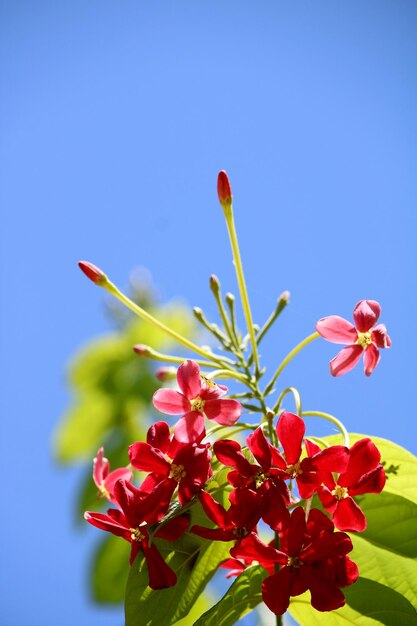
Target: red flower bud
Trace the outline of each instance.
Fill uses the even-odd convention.
[[[97,285],[101,286],[107,281],[107,277],[98,267],[91,263],[86,261],[79,261],[78,264],[79,267],[88,278]]]
[[[149,356],[151,352],[151,349],[147,346],[143,344],[138,344],[133,347],[134,352],[140,356]]]
[[[177,368],[170,366],[162,366],[156,370],[155,375],[157,379],[163,382],[169,381],[175,379],[177,374]]]
[[[218,175],[217,188],[219,200],[223,208],[227,208],[231,206],[232,202],[232,191],[229,179],[227,173],[223,170],[221,170]]]

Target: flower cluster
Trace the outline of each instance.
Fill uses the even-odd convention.
[[[183,413],[171,431],[167,422],[159,421],[149,428],[146,442],[135,442],[128,449],[131,467],[147,474],[139,488],[133,487],[131,469],[123,468],[110,472],[101,447],[94,462],[93,476],[101,494],[118,507],[105,513],[86,512],[85,519],[93,525],[122,537],[132,544],[131,563],[141,549],[148,566],[150,588],[157,589],[173,586],[176,581],[175,573],[164,561],[155,544],[149,540],[149,526],[156,528],[154,536],[174,541],[188,528],[189,518],[182,513],[198,497],[210,526],[192,525],[190,532],[211,541],[234,542],[227,565],[236,575],[254,562],[260,563],[269,574],[262,585],[262,597],[270,610],[279,615],[287,610],[291,597],[310,589],[312,606],[321,611],[333,610],[345,604],[342,588],[355,582],[358,575],[357,566],[346,556],[352,549],[352,543],[345,531],[363,531],[366,527],[365,516],[353,496],[381,491],[385,482],[385,475],[376,446],[366,437],[350,447],[333,445],[323,449],[305,437],[305,422],[300,416],[284,410],[279,416],[274,432],[275,445],[268,440],[262,427],[258,427],[247,437],[245,448],[233,439],[219,439],[212,444],[202,442],[206,436],[204,416],[222,425],[233,425],[243,408],[237,400],[222,398],[227,389],[201,376],[198,364],[187,360],[178,369],[177,380],[181,391],[160,388],[152,398],[156,408],[167,413]],[[229,505],[227,509],[213,497],[207,487],[213,472],[212,461],[216,461],[228,469]],[[300,506],[300,502],[309,502],[316,493],[329,517],[319,509]],[[177,514],[158,526],[168,512],[173,499],[178,499],[180,505]],[[269,545],[262,540],[258,532],[260,524],[274,532]]]
[[[180,417],[172,426],[160,420],[148,429],[146,442],[133,442],[128,451],[130,466],[112,471],[101,447],[94,462],[93,477],[100,494],[115,506],[106,512],[86,512],[85,517],[92,525],[121,537],[131,543],[131,565],[140,551],[147,564],[151,589],[162,589],[176,584],[176,574],[158,551],[158,537],[174,542],[186,531],[207,541],[231,542],[230,558],[215,564],[229,570],[228,576],[238,575],[255,562],[266,569],[261,591],[265,603],[278,617],[287,611],[292,597],[310,590],[312,606],[319,611],[331,611],[344,605],[345,599],[342,589],[356,581],[359,571],[348,555],[353,548],[348,532],[364,532],[367,523],[364,512],[355,498],[370,493],[378,494],[385,485],[385,474],[378,449],[367,436],[350,445],[347,430],[336,417],[320,411],[303,412],[300,395],[296,387],[287,387],[271,402],[279,377],[286,366],[302,349],[321,336],[331,342],[346,345],[330,363],[331,375],[339,376],[351,370],[363,355],[365,374],[369,377],[380,361],[380,350],[392,346],[385,325],[377,323],[382,309],[375,300],[362,300],[353,308],[354,325],[340,316],[326,316],[317,322],[315,331],[292,349],[279,365],[265,386],[263,379],[266,370],[260,363],[259,344],[288,304],[289,292],[282,292],[275,308],[262,326],[254,324],[241,261],[233,213],[233,195],[227,174],[223,171],[218,176],[218,194],[229,236],[246,330],[242,333],[236,324],[235,295],[228,293],[223,300],[219,278],[211,276],[210,285],[222,322],[222,328],[206,319],[201,308],[194,308],[195,319],[220,343],[218,351],[195,343],[164,324],[123,294],[97,266],[85,261],[78,263],[88,278],[117,298],[140,318],[153,325],[199,357],[198,361],[160,353],[140,343],[133,350],[141,357],[170,363],[156,371],[157,378],[164,382],[177,378],[178,389],[169,387],[156,390],[152,403],[159,412]],[[310,415],[329,420],[343,434],[343,445],[331,445],[312,436],[306,438],[305,417]],[[227,397],[228,388],[215,380],[231,379],[242,387]],[[227,477],[220,499],[211,487],[217,477]],[[283,399],[291,393],[295,402],[295,413],[284,410]],[[147,473],[138,487],[132,483],[134,471]],[[242,431],[250,431],[243,446],[234,436]],[[249,423],[241,421],[242,412],[252,416]]]

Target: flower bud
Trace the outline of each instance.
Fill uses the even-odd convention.
[[[219,201],[223,208],[224,209],[230,209],[232,202],[232,192],[230,182],[227,173],[223,170],[221,170],[218,175],[217,188]]]
[[[79,261],[78,264],[79,267],[88,278],[97,285],[100,286],[104,285],[107,281],[107,277],[98,267],[91,263],[86,261]]]
[[[150,347],[143,344],[136,344],[133,348],[134,352],[140,356],[142,356],[146,357],[151,355],[152,351]]]
[[[221,286],[218,278],[216,275],[212,274],[210,277],[210,288],[212,292],[216,295],[219,294]]]
[[[202,309],[199,307],[193,307],[193,313],[197,320],[201,321],[204,317],[204,315]]]
[[[177,373],[177,368],[176,368],[172,366],[163,366],[159,368],[158,368],[155,373],[156,378],[161,381],[164,382],[176,379]]]
[[[234,305],[235,301],[235,297],[232,293],[228,292],[227,292],[225,296],[225,300],[228,305]]]

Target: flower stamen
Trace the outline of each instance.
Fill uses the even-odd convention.
[[[169,474],[169,478],[171,478],[177,481],[177,482],[181,482],[179,481],[186,476],[186,472],[183,465],[181,464],[177,465],[173,463],[172,462],[171,467]]]
[[[338,485],[336,485],[335,489],[331,491],[331,494],[337,499],[335,500],[340,500],[344,499],[348,497],[348,488],[346,487],[342,487]]]

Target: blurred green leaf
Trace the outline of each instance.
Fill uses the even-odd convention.
[[[241,618],[257,606],[262,601],[261,588],[263,580],[267,576],[267,572],[260,566],[251,566],[240,574],[220,601],[198,619],[193,626],[232,626]]]
[[[91,572],[91,587],[94,601],[105,603],[121,603],[124,599],[129,569],[130,544],[122,539],[110,534],[102,541],[93,557]]]

